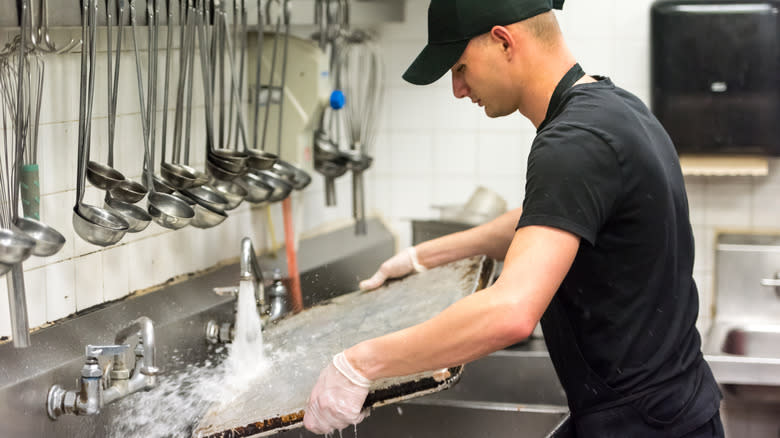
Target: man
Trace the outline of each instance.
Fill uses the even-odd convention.
[[[721,395],[700,350],[700,337],[695,327],[699,300],[692,274],[694,247],[684,184],[675,148],[665,131],[642,102],[604,77],[586,76],[567,47],[551,9],[562,7],[563,1],[537,0],[432,0],[428,11],[429,42],[403,77],[412,84],[431,84],[450,68],[454,95],[483,106],[488,117],[500,117],[519,111],[538,128],[529,156],[524,205],[482,226],[416,245],[386,261],[374,276],[360,285],[366,289],[378,287],[388,278],[398,277],[480,253],[505,261],[502,273],[492,286],[459,301],[434,318],[416,326],[360,343],[337,355],[314,386],[303,424],[313,432],[326,433],[363,420],[362,405],[373,380],[442,368],[471,361],[527,338],[539,321],[556,371],[566,392],[571,413],[572,437],[723,437],[718,411]]]

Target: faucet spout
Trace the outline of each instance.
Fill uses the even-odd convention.
[[[142,316],[137,319],[117,333],[115,340],[115,344],[123,344],[131,335],[139,333],[139,344],[143,344],[143,361],[139,371],[143,374],[149,376],[154,376],[160,373],[160,369],[156,365],[156,357],[155,352],[156,346],[155,339],[154,326],[152,321],[149,317]]]
[[[254,249],[250,237],[244,237],[241,242],[240,263],[240,281],[249,280],[253,280],[262,285],[263,281],[262,272],[254,252]]]

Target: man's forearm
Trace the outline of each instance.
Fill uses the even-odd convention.
[[[514,236],[516,225],[521,215],[522,209],[518,208],[508,212],[489,222],[470,229],[420,243],[415,246],[419,262],[424,266],[430,268],[442,265],[471,256],[483,254],[498,260],[503,260]]]
[[[394,376],[406,375],[463,364],[524,339],[532,331],[536,321],[524,321],[518,308],[518,301],[509,294],[488,288],[457,302],[432,319],[412,327],[380,337],[362,342],[345,351],[347,358],[360,373],[372,380]]]

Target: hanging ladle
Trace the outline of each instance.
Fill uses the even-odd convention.
[[[143,199],[147,192],[146,188],[142,183],[126,178],[109,190],[112,199],[127,203],[134,204]],[[119,9],[118,24],[119,22],[117,37],[116,61],[114,75],[112,110],[114,119],[116,116],[116,105],[118,93],[118,74],[119,70],[122,44],[125,12],[125,0],[118,0],[118,11]],[[113,143],[115,124],[114,122],[111,126],[112,131],[109,135],[109,166],[113,166]]]
[[[109,148],[109,164],[104,164],[93,161],[89,161],[87,165],[86,175],[88,180],[94,186],[103,190],[110,190],[125,179],[124,175],[113,167],[112,106],[113,99],[111,83],[112,83],[110,62],[111,56],[111,26],[110,28],[111,14],[109,7],[108,0],[106,0],[106,11],[108,30],[108,41],[107,52],[109,61],[107,66],[108,78],[108,97],[109,101],[108,106],[109,132],[108,146]],[[121,58],[117,53],[117,59]],[[119,39],[121,42],[121,35]]]
[[[130,18],[132,30],[134,51],[135,56],[141,119],[144,142],[145,171],[149,193],[147,197],[148,203],[148,212],[156,223],[168,229],[179,229],[189,224],[195,215],[193,209],[184,201],[172,195],[156,191],[153,175],[153,156],[149,146],[149,129],[145,114],[146,105],[144,104],[143,89],[143,83],[138,50],[135,23],[135,4],[130,0]]]
[[[262,95],[261,78],[262,54],[264,39],[264,24],[263,9],[259,4],[257,9],[258,27],[256,42],[256,53],[255,82],[256,86],[254,100],[254,127],[253,146],[250,150],[245,143],[245,151],[248,156],[247,165],[251,168],[257,170],[266,170],[271,168],[274,163],[278,160],[278,156],[265,151],[264,148],[258,149],[259,133],[259,112],[261,93]],[[268,97],[266,103],[266,114],[263,133],[267,127],[267,117],[272,97],[272,82],[269,82]],[[274,51],[272,59],[271,74],[271,80],[273,77],[273,72],[275,65],[276,39],[274,42]],[[270,7],[270,0],[266,6]],[[280,27],[277,25],[277,33]]]
[[[170,4],[170,0],[166,0],[167,13],[168,18],[166,39],[165,66],[163,88],[163,111],[161,148],[160,172],[161,176],[172,186],[178,189],[188,188],[196,185],[199,181],[195,174],[189,169],[175,162],[165,162],[166,154],[167,139],[168,99],[171,55],[172,37],[172,20],[173,14]],[[155,12],[158,16],[154,26],[155,37],[154,40],[155,44],[154,51],[157,52],[157,34],[159,26],[159,10],[155,1]],[[154,123],[152,124],[152,141],[156,141]],[[156,75],[155,77],[155,96],[156,94]],[[182,69],[187,66],[181,66]],[[156,101],[154,107],[156,107]]]
[[[276,60],[276,47],[280,31],[281,19],[283,15],[285,28],[282,55],[281,77],[280,84],[280,100],[278,105],[278,109],[277,156],[281,156],[281,148],[283,121],[283,109],[289,41],[291,13],[291,6],[289,0],[282,0],[282,15],[277,19],[271,70],[271,77],[269,81],[269,89],[272,89],[273,83],[273,77]],[[311,178],[306,172],[279,158],[272,165],[270,169],[263,171],[271,175],[275,175],[289,184],[296,190],[301,190],[307,186],[311,182]],[[265,138],[266,138],[269,109],[267,108],[265,116],[262,148],[265,149]]]
[[[119,0],[119,28],[117,36],[116,61],[112,71],[111,23],[112,19],[111,10],[113,9],[111,0],[106,0],[107,38],[107,63],[109,96],[108,109],[109,122],[108,129],[108,142],[109,146],[108,157],[108,166],[113,167],[114,163],[114,146],[119,75],[120,67],[122,34],[124,14],[124,0]],[[104,202],[104,207],[127,221],[129,226],[128,232],[140,232],[147,228],[153,218],[142,208],[111,196],[111,191],[106,191]]]
[[[130,226],[124,219],[105,209],[83,203],[86,180],[87,158],[89,154],[92,106],[94,94],[95,58],[95,42],[97,10],[97,0],[85,0],[82,9],[82,30],[81,85],[79,115],[77,201],[73,211],[72,221],[76,233],[86,241],[99,246],[108,246],[120,241]],[[87,57],[87,50],[89,50],[89,61]]]

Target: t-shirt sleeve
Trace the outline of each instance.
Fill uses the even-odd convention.
[[[599,231],[608,219],[621,193],[621,175],[619,163],[614,149],[597,135],[583,128],[559,125],[542,133],[536,137],[529,155],[523,211],[517,228],[533,225],[544,225],[574,233],[594,245]]]

